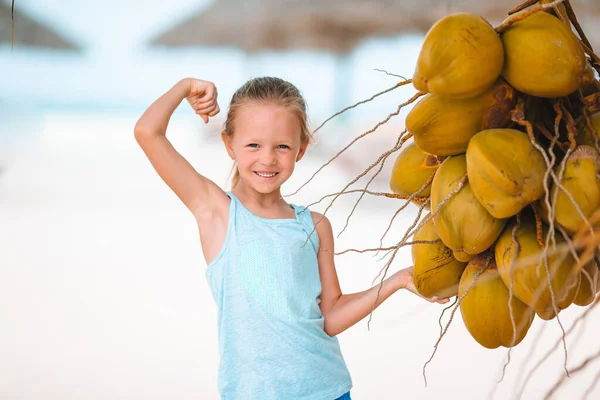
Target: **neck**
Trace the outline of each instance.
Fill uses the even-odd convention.
[[[232,191],[237,198],[253,203],[265,208],[269,208],[283,204],[287,204],[282,198],[280,188],[272,192],[268,193],[261,193],[244,184],[245,183],[241,182],[232,189]]]

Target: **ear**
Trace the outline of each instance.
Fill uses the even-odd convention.
[[[235,160],[235,154],[233,150],[232,135],[228,134],[226,131],[222,131],[221,136],[223,142],[225,146],[226,150],[228,154],[232,160]]]
[[[298,154],[296,158],[296,162],[300,161],[303,157],[307,149],[309,143],[307,142],[309,141],[304,141],[306,142],[302,142]]]

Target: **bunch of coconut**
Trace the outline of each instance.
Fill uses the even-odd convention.
[[[581,252],[572,246],[571,240],[582,228],[597,232],[599,225],[591,226],[588,220],[600,207],[600,113],[598,109],[600,86],[592,67],[600,68],[598,61],[574,32],[559,7],[537,10],[525,9],[511,15],[496,29],[478,15],[463,13],[452,14],[439,20],[426,35],[412,81],[415,88],[425,94],[406,117],[406,128],[414,140],[398,154],[390,181],[391,191],[406,196],[412,196],[417,204],[430,209],[415,235],[412,250],[415,286],[423,296],[458,297],[464,323],[475,340],[486,348],[513,347],[524,338],[535,316],[548,321],[572,304],[584,306],[592,302],[600,288],[598,255],[581,258]]]

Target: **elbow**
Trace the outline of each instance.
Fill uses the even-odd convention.
[[[341,330],[329,329],[325,329],[325,333],[330,337],[334,337],[336,336],[342,332]]]
[[[136,124],[134,128],[134,136],[137,142],[140,143],[149,139],[166,135],[163,130],[151,125],[147,122],[144,122],[142,117]]]
[[[343,331],[343,330],[328,322],[326,317],[323,318],[325,318],[324,329],[325,333],[329,336],[332,337],[336,336]]]
[[[340,333],[335,331],[329,330],[325,330],[325,333],[330,337],[334,337],[338,335],[336,334]]]
[[[148,129],[142,124],[138,121],[135,126],[134,129],[134,135],[135,139],[139,142],[142,139],[149,136],[148,131]]]

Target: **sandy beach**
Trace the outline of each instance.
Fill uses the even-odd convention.
[[[0,125],[3,136],[20,138],[17,144],[3,148],[0,177],[0,382],[0,399],[12,400],[218,399],[216,308],[204,278],[205,266],[193,217],[160,180],[136,144],[132,133],[137,114],[54,113],[26,122]],[[366,319],[340,335],[341,346],[354,381],[353,399],[513,399],[525,374],[561,336],[557,322],[536,320],[523,343],[515,348],[503,382],[497,385],[507,353],[506,349],[486,350],[469,336],[458,312],[427,369],[428,387],[424,385],[422,370],[439,335],[438,318],[444,306],[427,303],[408,292],[397,293],[375,312],[368,330]],[[174,118],[168,135],[176,147],[199,170],[224,186],[232,164],[215,135],[219,124],[204,128],[198,121],[183,117]],[[337,240],[336,249],[378,247],[379,240],[399,202],[383,198],[370,198],[359,206],[348,228]],[[353,151],[352,156],[323,170],[316,180],[288,201],[305,205],[338,189],[374,160],[364,156],[392,146],[389,140],[376,139]],[[385,263],[369,253],[338,256],[336,262],[343,291],[350,292],[367,289]],[[567,337],[570,368],[598,350],[599,315],[595,311],[584,325]],[[563,373],[564,354],[560,347],[530,380],[522,399],[541,399]],[[555,395],[557,399],[580,399],[595,379],[600,363],[594,362],[584,371],[573,375]],[[304,158],[284,192],[290,192],[306,181],[334,150],[326,147]],[[357,196],[342,197],[328,213],[336,233],[340,232]],[[393,244],[409,225],[414,207],[398,219],[384,244]],[[574,306],[559,314],[566,330],[585,309]],[[390,270],[394,271],[411,263],[409,248],[401,250]],[[386,191],[385,178],[377,180],[373,190]],[[595,388],[586,398],[600,399],[600,388]],[[327,203],[323,202],[312,209],[323,212]],[[348,133],[348,139],[357,135],[362,127]]]

